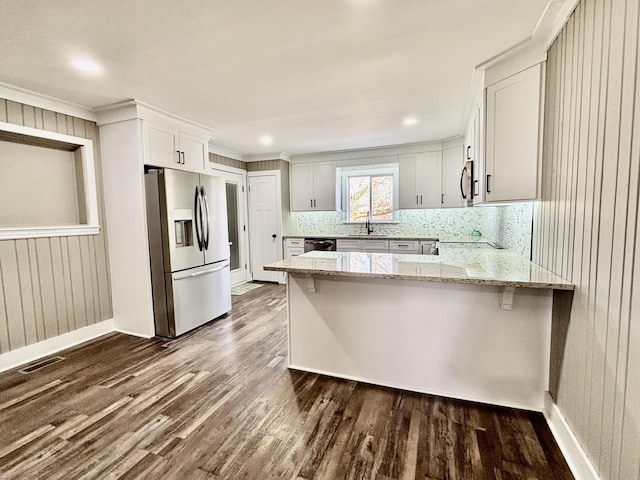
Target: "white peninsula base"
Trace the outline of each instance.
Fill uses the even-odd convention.
[[[289,273],[288,286],[289,330],[289,368],[402,389],[493,404],[540,411],[544,408],[545,393],[549,388],[549,367],[553,290],[517,287],[513,300],[512,310],[500,309],[504,289],[498,286],[430,282],[394,279],[356,278],[340,276]]]

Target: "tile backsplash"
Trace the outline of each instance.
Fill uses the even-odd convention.
[[[399,210],[399,224],[374,224],[374,234],[383,235],[434,237],[442,240],[457,241],[472,240],[471,233],[475,229],[482,233],[482,239],[511,249],[520,255],[530,258],[532,232],[533,203],[515,203],[510,205],[466,208]],[[366,234],[364,225],[342,223],[342,213],[338,212],[297,212],[297,228],[296,235],[322,236]]]

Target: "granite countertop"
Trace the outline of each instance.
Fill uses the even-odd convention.
[[[378,235],[374,234],[368,235],[364,234],[360,235],[334,234],[336,235],[329,234],[327,235],[284,235],[283,240],[288,238],[295,239],[353,239],[364,240],[368,239],[375,240],[394,240],[417,241],[432,241],[464,243],[487,243],[487,238],[467,236],[436,236],[404,235]]]
[[[574,285],[524,258],[508,250],[467,248],[449,248],[441,243],[440,256],[383,253],[337,252],[315,251],[264,266],[265,270],[295,273],[370,278],[380,278],[425,281],[447,283],[455,283],[565,290],[574,290]]]

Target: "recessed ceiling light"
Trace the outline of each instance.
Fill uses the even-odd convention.
[[[408,126],[417,124],[418,122],[418,120],[416,118],[412,117],[408,117],[403,120],[403,124]]]
[[[263,135],[259,140],[262,145],[264,146],[268,146],[272,144],[273,142],[273,138],[268,135]]]
[[[76,69],[84,72],[88,72],[92,73],[100,71],[101,68],[99,64],[94,61],[86,59],[76,59],[71,62],[71,65]]]

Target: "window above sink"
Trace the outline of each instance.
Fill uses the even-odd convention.
[[[398,223],[398,163],[371,165],[337,168],[337,177],[340,184],[341,197],[343,209],[343,223],[365,224],[369,220],[372,224],[379,223]]]

